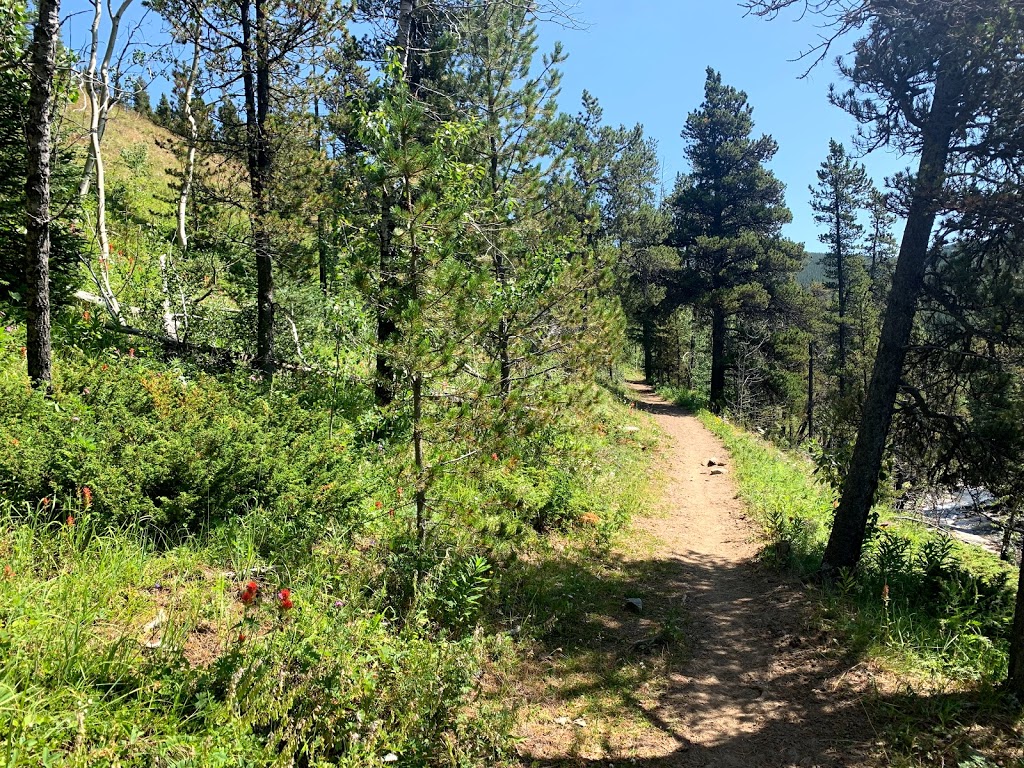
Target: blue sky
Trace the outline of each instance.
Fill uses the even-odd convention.
[[[812,19],[796,22],[793,16],[770,21],[748,16],[733,0],[579,0],[575,13],[587,26],[579,31],[546,24],[540,30],[542,52],[550,49],[555,40],[561,40],[570,58],[563,65],[561,105],[564,111],[577,112],[579,96],[585,88],[600,100],[607,123],[643,124],[648,135],[658,140],[666,187],[670,189],[678,172],[686,170],[680,133],[687,114],[702,102],[706,66],[721,71],[725,82],[746,92],[753,107],[756,131],[773,135],[781,148],[771,167],[787,187],[787,201],[795,216],[785,235],[807,244],[808,250],[819,250],[818,231],[810,210],[808,186],[816,181],[815,172],[827,153],[830,137],[850,145],[857,126],[849,117],[826,100],[830,83],[843,84],[831,61],[823,62],[806,80],[799,79],[807,64],[793,61],[820,33]],[[881,150],[863,159],[877,184],[909,164],[909,160]]]

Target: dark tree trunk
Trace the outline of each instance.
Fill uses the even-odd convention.
[[[717,414],[721,413],[725,405],[725,390],[726,368],[725,358],[726,338],[726,314],[720,307],[712,307],[712,356],[711,367],[710,400],[712,411]]]
[[[381,192],[381,214],[378,237],[379,255],[378,269],[379,273],[377,305],[377,348],[375,364],[375,380],[374,389],[376,402],[379,407],[385,407],[393,402],[396,377],[390,362],[390,355],[387,346],[398,329],[393,314],[391,295],[394,289],[390,284],[394,256],[392,252],[391,237],[394,224],[391,212],[391,199],[385,190]]]
[[[692,313],[692,320],[689,344],[689,359],[687,371],[687,389],[692,392],[694,385],[694,370],[696,362],[697,342],[697,330],[699,326],[699,310],[694,306]]]
[[[268,224],[269,205],[267,188],[270,177],[272,161],[266,127],[270,101],[270,56],[264,0],[255,0],[255,30],[250,15],[250,0],[242,0],[241,9],[243,37],[242,46],[242,75],[245,100],[247,159],[253,203],[251,222],[257,275],[257,347],[255,365],[267,375],[272,375],[274,368],[274,317],[272,244]]]
[[[317,215],[317,243],[320,287],[322,294],[326,297],[329,291],[328,276],[329,272],[328,265],[328,252],[326,239],[325,212],[321,207]],[[318,156],[323,150],[322,142],[319,97],[314,97],[314,114],[316,130],[316,144]],[[320,189],[321,193],[326,192],[325,183],[321,180]]]
[[[931,233],[937,214],[957,112],[957,94],[948,74],[941,70],[937,77],[932,109],[924,132],[920,163],[870,384],[867,393],[853,454],[821,568],[823,575],[830,576],[843,568],[854,568],[860,559],[870,512],[876,491],[908,343],[910,339],[918,301],[924,285]]]
[[[654,325],[652,320],[648,317],[644,317],[642,324],[642,340],[644,375],[646,382],[652,385],[655,383],[654,358]]]
[[[28,374],[34,385],[51,389],[52,371],[51,325],[49,274],[51,216],[50,212],[51,192],[50,184],[51,166],[51,123],[54,104],[53,86],[56,68],[56,50],[60,27],[59,0],[40,0],[30,53],[30,90],[26,120],[27,169],[26,186],[26,220],[27,336],[26,353]]]
[[[392,199],[385,189],[381,196],[381,216],[378,240],[379,250],[379,291],[376,322],[377,350],[375,364],[375,399],[379,407],[386,407],[394,401],[395,395],[396,374],[391,364],[387,347],[398,328],[394,315],[394,302],[388,299],[388,292],[401,293],[401,287],[388,285],[394,272],[394,254],[392,250],[391,235],[395,225],[391,211]],[[414,97],[416,93],[417,68],[414,52],[416,41],[416,0],[400,0],[395,46],[401,59],[405,81]]]
[[[1010,642],[1007,687],[1019,700],[1024,701],[1024,557],[1022,557],[1022,566],[1019,573],[1018,588],[1016,600],[1014,620],[1010,638]]]
[[[815,359],[816,351],[814,342],[812,340],[809,344],[808,379],[807,396],[807,435],[808,439],[813,439],[815,431]]]

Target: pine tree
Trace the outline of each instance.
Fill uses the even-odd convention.
[[[918,172],[902,181],[907,220],[857,438],[822,566],[824,576],[856,566],[861,557],[870,511],[874,500],[916,312],[930,262],[932,229],[947,199],[951,178],[964,171],[969,179],[976,164],[992,156],[1003,157],[1022,140],[1018,106],[1024,99],[1024,65],[1019,59],[1024,33],[1013,3],[1002,0],[904,2],[861,0],[851,3],[827,0],[814,7],[816,12],[828,15],[832,28],[825,41],[859,32],[855,56],[840,61],[840,69],[853,85],[847,93],[833,93],[833,100],[853,115],[869,148],[887,145],[919,153]],[[751,0],[745,4],[756,13],[772,16],[798,0]]]
[[[172,125],[174,118],[174,113],[169,99],[166,93],[162,93],[157,106],[153,113],[154,121],[156,124],[169,129]]]
[[[152,118],[153,114],[150,98],[147,85],[144,79],[140,76],[135,78],[132,82],[132,107],[135,112],[148,118]]]
[[[837,360],[836,365],[839,397],[847,395],[849,371],[849,350],[851,331],[851,310],[854,300],[850,295],[864,284],[865,270],[860,250],[863,228],[857,217],[867,203],[870,184],[864,165],[852,161],[842,144],[831,139],[828,157],[817,172],[818,186],[809,188],[812,194],[811,203],[816,222],[825,228],[819,239],[828,248],[824,262],[827,286],[836,292]]]
[[[753,137],[752,107],[748,104],[746,94],[722,83],[720,74],[708,68],[704,103],[689,116],[682,134],[687,143],[685,153],[691,172],[679,178],[670,202],[674,217],[674,231],[669,242],[680,250],[682,261],[682,282],[690,284],[691,298],[707,305],[711,317],[712,353],[710,396],[713,410],[721,411],[725,404],[728,321],[748,308],[767,304],[771,287],[793,275],[802,258],[802,248],[782,238],[781,227],[792,219],[783,199],[784,185],[765,167],[779,149],[771,136]]]

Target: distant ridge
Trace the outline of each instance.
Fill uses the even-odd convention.
[[[807,252],[808,260],[806,266],[797,275],[797,281],[803,286],[807,287],[814,283],[822,283],[825,277],[823,261],[828,254],[822,253]]]

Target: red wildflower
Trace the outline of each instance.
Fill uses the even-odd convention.
[[[375,506],[378,510],[379,509],[383,508],[383,502],[379,500],[375,502]]]
[[[49,506],[50,502],[50,500],[48,497],[44,497],[41,501],[41,502],[44,507]]]
[[[74,515],[68,515],[67,520],[67,525],[72,528],[75,524],[75,520],[73,516]]]
[[[498,461],[498,457],[497,453],[492,453],[491,455],[491,459],[494,461]]]
[[[26,347],[22,346],[21,348],[20,346],[20,352],[22,357],[26,357],[27,350]]]
[[[290,597],[290,590],[286,588],[282,588],[278,593],[279,607],[285,611],[289,610],[293,607],[293,603]]]
[[[109,368],[108,364],[104,363],[101,366],[101,371],[105,371]]]
[[[5,564],[4,569],[4,575],[5,579],[13,579],[15,574],[13,568],[9,564]]]
[[[82,494],[86,508],[90,507],[92,502],[93,494],[91,490],[87,485],[82,488]]]
[[[83,319],[87,322],[91,320],[91,313],[87,310],[83,312]]]
[[[258,592],[258,584],[253,581],[248,581],[240,596],[240,600],[246,605],[251,604],[256,597]]]
[[[135,348],[130,348],[129,351],[129,357],[134,359],[135,355]]]
[[[242,643],[243,642],[247,639],[245,634],[241,632],[238,636],[238,642]]]

